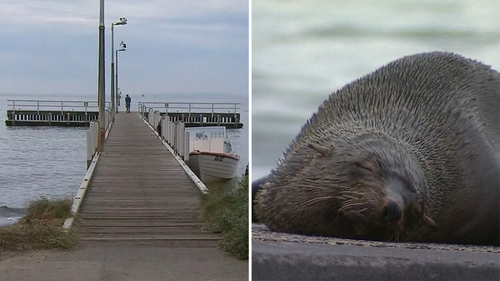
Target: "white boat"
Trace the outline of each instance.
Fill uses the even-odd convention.
[[[208,184],[223,180],[229,180],[236,177],[238,165],[240,158],[233,150],[226,133],[226,128],[223,126],[215,126],[211,127],[196,127],[186,128],[185,130],[190,133],[189,149],[189,160],[186,162],[193,172],[206,184]]]

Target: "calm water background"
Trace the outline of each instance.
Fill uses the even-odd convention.
[[[70,95],[72,97],[52,95],[12,95],[0,94],[0,114],[2,114],[0,129],[0,225],[11,223],[23,212],[22,208],[31,200],[42,195],[51,198],[58,198],[63,197],[72,198],[76,193],[86,172],[86,128],[28,127],[8,127],[3,123],[6,118],[7,99],[64,100],[93,100],[97,98],[93,95],[80,96]],[[132,99],[131,110],[136,111],[138,101],[183,102],[233,102],[240,103],[241,122],[245,125],[242,129],[228,129],[228,135],[231,139],[233,147],[240,156],[239,174],[243,174],[248,160],[249,133],[248,116],[248,97],[231,95],[211,95],[207,94],[193,95],[166,95],[131,95]],[[122,98],[122,107],[123,111],[124,100]]]
[[[414,1],[403,0],[359,1],[303,1],[253,0],[252,23],[252,180],[267,174],[282,156],[282,152],[297,134],[302,126],[329,94],[348,83],[399,57],[415,53],[438,50],[455,52],[482,62],[500,71],[500,0],[466,0]]]

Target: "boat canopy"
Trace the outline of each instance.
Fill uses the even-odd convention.
[[[193,127],[185,128],[185,131],[190,133],[190,140],[197,140],[216,139],[220,139],[218,138],[224,139],[227,137],[226,132],[226,128],[223,126],[208,126],[206,127]]]

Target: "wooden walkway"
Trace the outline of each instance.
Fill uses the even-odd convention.
[[[217,235],[202,231],[202,222],[199,216],[200,192],[175,159],[150,129],[136,113],[121,113],[116,115],[115,122],[105,144],[105,152],[100,156],[86,195],[79,213],[78,226],[84,245],[112,245],[186,247],[215,247],[219,238]]]

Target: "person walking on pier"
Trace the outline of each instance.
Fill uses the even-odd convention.
[[[125,98],[126,106],[126,112],[129,113],[130,113],[130,109],[131,99],[129,95],[127,94]]]

